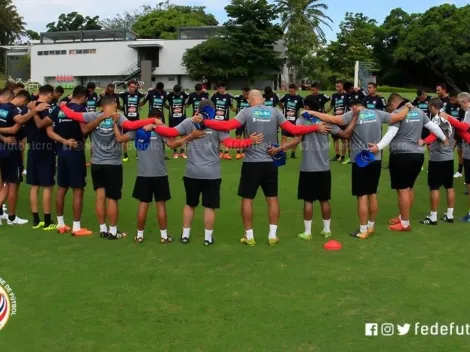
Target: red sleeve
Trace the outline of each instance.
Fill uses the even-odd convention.
[[[468,132],[468,131],[470,128],[470,124],[458,121],[457,119],[450,117],[449,116],[448,121],[454,128],[455,128],[460,131],[464,132]]]
[[[176,128],[171,128],[161,125],[159,125],[154,129],[157,134],[164,137],[172,138],[180,136],[180,134]]]
[[[458,133],[463,140],[468,143],[470,143],[470,133],[466,132],[463,132],[459,131]]]
[[[318,130],[318,126],[316,125],[304,126],[306,125],[295,125],[288,121],[284,122],[280,126],[283,130],[293,135],[305,135],[310,133],[315,132]]]
[[[252,140],[250,139],[245,139],[241,140],[241,139],[230,138],[226,138],[226,139],[222,141],[222,143],[225,147],[230,148],[244,148],[248,147],[252,145]]]
[[[422,141],[427,145],[429,145],[433,143],[437,140],[437,137],[433,134],[431,134]]]
[[[155,123],[155,119],[146,119],[144,120],[129,121],[129,120],[123,122],[121,125],[122,128],[128,130],[136,130],[143,127],[147,125],[153,124]]]
[[[76,112],[66,106],[66,104],[62,104],[61,106],[60,104],[60,108],[64,113],[67,117],[73,120],[79,122],[84,123],[86,122],[84,118],[83,113]]]
[[[204,120],[204,125],[209,128],[219,131],[228,131],[242,127],[241,123],[237,120],[235,119],[231,119],[233,120],[226,121],[206,120]]]

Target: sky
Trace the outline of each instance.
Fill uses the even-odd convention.
[[[24,19],[27,24],[27,28],[39,32],[44,32],[48,23],[56,21],[60,14],[76,11],[85,16],[94,16],[98,15],[102,18],[113,17],[117,14],[137,8],[141,5],[154,5],[162,0],[130,0],[80,0],[71,7],[69,1],[65,0],[12,0],[18,9],[19,13]],[[416,12],[418,13],[425,12],[428,8],[445,3],[452,3],[458,6],[469,5],[470,0],[417,0],[413,1],[407,0],[394,0],[390,1],[380,0],[373,1],[367,0],[323,0],[330,8],[325,12],[333,20],[332,29],[325,28],[326,35],[328,40],[334,40],[339,29],[339,24],[344,18],[346,12],[361,12],[367,16],[375,19],[381,24],[392,9],[399,7],[410,13]],[[221,24],[227,19],[224,8],[231,0],[170,0],[170,3],[192,6],[205,6],[208,12],[213,14]]]

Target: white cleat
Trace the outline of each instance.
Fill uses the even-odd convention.
[[[457,171],[454,175],[453,177],[456,178],[460,178],[464,176],[459,172]]]
[[[22,219],[17,216],[16,217],[13,221],[8,220],[7,223],[9,225],[23,225],[28,223],[30,221],[28,220]]]
[[[5,213],[7,211],[7,207],[6,204],[3,204],[2,208]]]
[[[5,212],[0,216],[0,220],[8,220],[8,214]]]
[[[25,175],[27,175],[27,170],[25,170],[27,169],[23,170],[22,174]]]

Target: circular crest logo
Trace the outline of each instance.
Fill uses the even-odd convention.
[[[0,331],[4,328],[8,322],[11,316],[16,315],[16,297],[11,287],[0,277]]]

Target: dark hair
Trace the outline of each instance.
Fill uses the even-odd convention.
[[[110,82],[107,86],[107,88],[115,88],[115,84],[111,83]]]
[[[304,100],[304,106],[308,109],[316,111],[318,111],[321,109],[321,105],[319,100],[317,96],[309,95]]]
[[[273,94],[273,90],[271,86],[266,86],[264,89],[265,96],[266,95],[271,95]]]
[[[137,85],[137,82],[134,80],[132,80],[127,83],[127,87],[130,87],[130,85]]]
[[[319,82],[314,82],[311,84],[311,88],[316,88],[320,89],[321,86]]]
[[[88,91],[86,87],[82,86],[76,86],[74,89],[72,94],[73,98],[79,98],[86,97],[88,93]]]
[[[440,83],[435,86],[437,87],[442,87],[440,88],[446,91],[448,91],[448,89],[447,84],[444,83]]]
[[[344,80],[340,79],[338,79],[337,81],[336,79],[336,84],[343,84],[344,85],[345,84]]]
[[[346,81],[348,82],[345,82],[343,86],[346,91],[354,87],[354,84],[352,82]]]
[[[220,82],[217,84],[217,88],[226,88],[226,86],[224,82]]]
[[[387,104],[390,104],[398,100],[403,101],[403,97],[400,94],[396,93],[391,93],[389,97],[387,102],[389,103]]]
[[[20,90],[16,95],[15,97],[18,98],[25,98],[27,102],[31,100],[31,96],[28,91],[24,90]]]
[[[246,86],[247,87],[245,87],[241,90],[244,92],[250,92],[251,89],[250,88]]]
[[[11,81],[9,81],[9,80],[5,82],[5,88],[6,88],[13,91],[14,90],[16,89],[17,85],[15,82]]]
[[[89,82],[87,85],[87,89],[96,89],[96,84],[93,82]]]
[[[418,89],[416,93],[419,98],[424,93],[425,93],[423,89]]]
[[[47,84],[42,86],[39,89],[39,95],[52,94],[54,92],[54,88],[51,85]]]
[[[163,119],[164,117],[164,113],[159,109],[154,108],[150,110],[148,116],[150,118],[154,118]]]
[[[195,85],[195,91],[201,91],[202,89],[202,84],[198,83]]]
[[[290,84],[288,88],[290,89],[294,89],[297,90],[297,86],[296,85],[292,83],[293,84]]]
[[[439,98],[435,97],[429,101],[429,107],[433,107],[440,110],[441,108],[442,110],[443,105],[442,101]]]
[[[164,88],[164,84],[162,82],[158,82],[156,85],[156,89],[163,90]]]
[[[362,105],[362,102],[360,100],[356,99],[350,99],[348,103],[350,107],[358,105]]]
[[[371,85],[375,88],[377,88],[377,84],[374,82],[369,82],[368,85]]]
[[[454,90],[453,89],[450,93],[449,91],[449,96],[455,98],[457,98],[459,94],[459,93]]]
[[[116,98],[111,95],[104,95],[101,99],[101,106],[112,105],[112,104],[116,104]]]
[[[19,82],[20,83],[16,83],[16,88],[20,88],[24,89],[25,87],[25,85],[23,83]]]
[[[177,84],[177,86],[176,84],[173,88],[173,91],[177,93],[181,92],[182,88],[181,86]]]
[[[55,92],[57,93],[64,94],[64,88],[62,86],[58,86],[55,88]]]
[[[4,96],[9,98],[13,98],[14,94],[14,92],[7,88],[3,88],[5,89],[0,90],[0,96]]]

